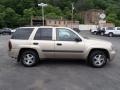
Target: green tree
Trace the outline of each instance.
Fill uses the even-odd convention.
[[[51,19],[59,19],[62,18],[55,13],[48,13],[46,16],[46,18]]]
[[[107,0],[92,0],[94,4],[94,8],[98,9],[102,9],[105,10],[107,8],[108,4],[106,1]]]
[[[0,5],[0,28],[4,27],[5,25],[4,16],[5,18],[5,11],[4,13],[5,7],[2,5]]]
[[[28,8],[30,9],[26,9],[23,11],[24,15],[23,15],[25,23],[24,21],[24,23],[28,24],[29,26],[31,18],[32,16],[36,16],[34,15],[36,14],[34,9],[32,8]]]
[[[45,7],[45,16],[46,18],[59,19],[62,17],[62,18],[71,20],[71,12],[72,8],[71,3],[74,3],[74,8],[75,6],[74,13],[74,18],[75,20],[79,20],[82,24],[82,18],[80,18],[79,14],[81,11],[85,11],[91,9],[101,9],[105,10],[105,11],[107,15],[107,21],[109,21],[115,23],[116,26],[120,25],[120,0],[0,0],[0,28],[5,27],[15,27],[24,25],[29,24],[30,24],[30,20],[32,16],[42,16],[41,11],[41,7],[38,7],[38,3],[44,2],[42,3],[47,3],[48,5],[49,6]]]
[[[54,13],[59,16],[62,16],[62,12],[59,7],[54,7],[51,5],[47,5],[49,6],[45,7],[45,11],[46,15],[48,13]]]
[[[5,13],[4,19],[6,24],[6,27],[13,27],[17,26],[19,17],[18,13],[17,15],[16,12],[11,8],[6,8]]]
[[[108,15],[106,19],[107,19],[107,22],[111,22],[116,24],[117,22],[116,23],[117,17],[118,16],[114,13],[112,13]]]
[[[3,12],[4,13],[0,13],[0,28],[7,26],[5,24],[4,17],[5,19],[5,13]]]

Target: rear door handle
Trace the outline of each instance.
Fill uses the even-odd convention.
[[[38,45],[39,43],[34,42],[33,45]]]
[[[62,44],[61,43],[57,43],[58,46],[62,46]]]

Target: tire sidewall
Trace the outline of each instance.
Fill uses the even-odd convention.
[[[111,37],[113,36],[113,33],[109,33],[108,36]]]
[[[92,33],[95,35],[97,35],[97,32],[95,31]]]
[[[93,67],[97,68],[101,68],[105,66],[107,62],[107,58],[106,54],[102,51],[95,51],[91,52],[91,53],[89,57],[89,64]],[[94,56],[98,55],[99,54],[100,54],[104,56],[104,60],[105,60],[103,64],[99,66],[95,65],[93,59]]]
[[[39,58],[36,52],[31,50],[27,50],[29,51],[25,51],[21,54],[20,59],[21,64],[25,66],[26,67],[30,67],[34,66],[38,64]],[[23,59],[26,54],[30,54],[34,56],[35,60],[34,58],[34,63],[30,65],[28,65],[24,63],[24,59]]]
[[[101,32],[101,36],[105,35],[104,34],[104,32]]]

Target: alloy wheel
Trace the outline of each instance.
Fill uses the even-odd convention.
[[[23,63],[29,66],[35,63],[35,56],[31,54],[27,54],[23,56]]]
[[[93,64],[96,66],[102,66],[105,62],[105,60],[104,55],[98,54],[99,55],[95,55],[93,58]]]

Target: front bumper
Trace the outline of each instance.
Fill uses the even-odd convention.
[[[109,52],[110,56],[110,61],[111,61],[115,58],[116,52],[116,50],[113,50]]]

